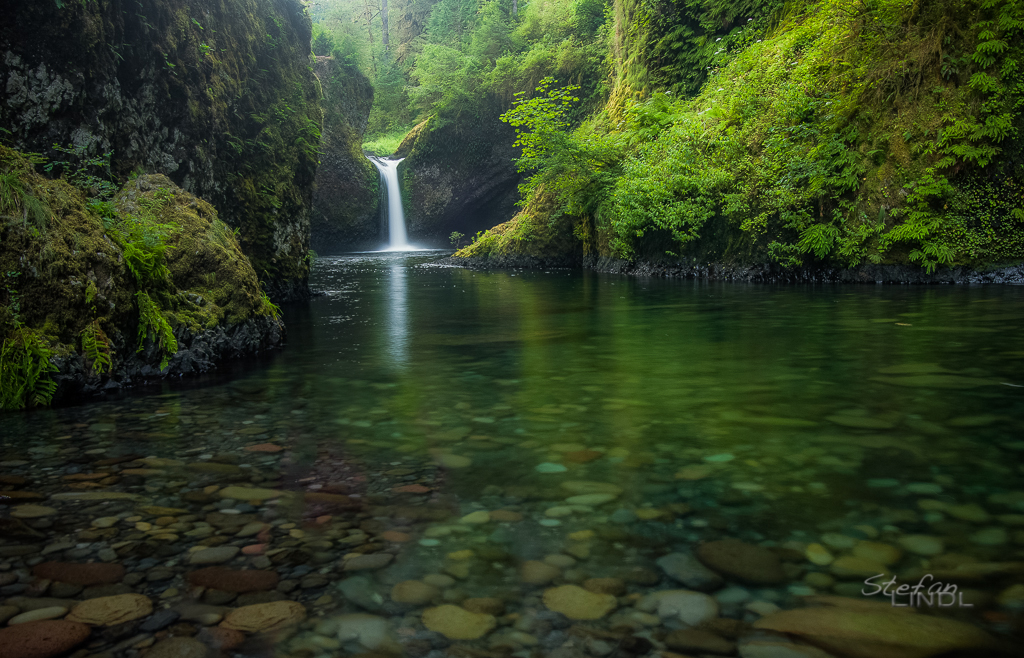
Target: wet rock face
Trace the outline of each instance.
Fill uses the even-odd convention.
[[[455,230],[469,236],[511,219],[516,213],[515,203],[519,200],[518,185],[521,179],[512,160],[520,154],[513,146],[515,134],[513,129],[499,120],[499,115],[507,109],[498,99],[490,99],[477,118],[439,125],[436,118],[418,128],[400,148],[398,154],[408,158],[398,167],[410,242],[449,247],[448,235]]]
[[[18,3],[0,15],[0,86],[5,89],[5,102],[0,105],[0,124],[12,132],[13,145],[20,150],[43,153],[55,162],[80,159],[51,149],[53,144],[78,149],[87,159],[110,153],[113,173],[120,178],[135,170],[165,174],[184,189],[211,202],[230,226],[240,229],[241,244],[273,297],[304,297],[308,273],[309,221],[322,113],[314,77],[308,68],[311,24],[298,0],[258,3],[231,0],[211,5],[175,0],[114,1],[107,3]]]
[[[322,131],[321,162],[316,175],[316,189],[313,199],[311,231],[311,247],[320,254],[379,247],[384,238],[380,213],[379,173],[363,154],[361,144],[373,99],[373,90],[367,78],[354,67],[337,62],[331,57],[317,57],[314,71],[323,89],[324,122]]]

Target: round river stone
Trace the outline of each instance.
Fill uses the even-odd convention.
[[[306,614],[305,607],[300,603],[292,601],[278,601],[251,605],[235,609],[228,613],[221,625],[225,628],[251,633],[276,630],[299,623],[304,619]]]
[[[148,597],[138,594],[122,594],[120,595],[101,597],[87,600],[75,606],[67,617],[68,621],[76,621],[85,623],[95,626],[112,626],[148,616],[152,613],[152,602]]]
[[[82,586],[90,586],[110,584],[120,582],[125,574],[125,568],[119,564],[95,563],[78,563],[44,562],[33,567],[32,572],[37,578]]]
[[[761,585],[774,585],[786,582],[787,578],[780,559],[772,552],[767,549],[734,539],[725,539],[702,544],[696,551],[697,558],[704,564],[715,571],[734,577],[744,582]]]
[[[277,586],[280,579],[278,573],[272,571],[254,570],[235,570],[222,567],[209,567],[188,573],[187,580],[194,585],[229,592],[242,593],[271,590]]]
[[[422,621],[429,630],[440,633],[449,639],[458,640],[471,640],[479,638],[490,632],[496,625],[496,618],[489,614],[475,613],[454,605],[444,605],[428,609],[423,612]]]
[[[25,623],[0,629],[0,645],[4,658],[50,658],[67,652],[87,639],[90,634],[90,629],[86,624],[62,620],[48,620]]]

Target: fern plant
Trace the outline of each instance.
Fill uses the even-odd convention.
[[[112,354],[110,341],[100,326],[98,318],[85,327],[80,334],[83,352],[87,360],[91,362],[93,371],[97,374],[109,374],[112,369]]]
[[[18,171],[12,171],[0,175],[0,213],[15,218],[20,214],[23,226],[27,226],[30,216],[35,225],[41,228],[45,226],[50,219],[51,215],[46,205],[38,198],[32,194],[32,190],[20,179]]]
[[[149,295],[144,291],[140,291],[135,294],[139,315],[138,333],[139,341],[137,352],[142,351],[147,337],[153,332],[155,342],[161,351],[162,355],[160,366],[161,371],[167,367],[171,357],[178,351],[178,345],[171,327]]]
[[[3,342],[0,348],[0,409],[21,409],[27,406],[48,405],[57,389],[57,383],[46,375],[59,369],[50,362],[52,351],[36,332],[24,326],[18,326]]]

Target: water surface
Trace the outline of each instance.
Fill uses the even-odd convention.
[[[790,286],[634,278],[574,271],[481,272],[428,265],[436,255],[392,253],[328,257],[317,260],[311,284],[324,292],[307,305],[286,307],[287,348],[220,376],[190,384],[165,383],[118,399],[4,416],[3,472],[29,475],[57,489],[64,475],[90,471],[90,459],[123,455],[234,465],[232,478],[248,485],[352,496],[363,516],[335,510],[334,527],[314,505],[237,506],[276,523],[283,547],[293,551],[323,526],[328,542],[292,569],[325,574],[324,582],[294,596],[323,612],[361,609],[333,588],[346,573],[331,561],[388,529],[408,536],[383,548],[397,559],[372,578],[385,597],[392,584],[436,572],[455,574],[466,596],[492,595],[536,604],[516,578],[523,561],[568,553],[577,563],[554,582],[580,582],[588,576],[616,576],[625,566],[653,570],[656,557],[725,537],[803,552],[809,543],[822,543],[836,557],[864,539],[900,546],[908,535],[927,535],[943,542],[938,557],[906,552],[892,568],[900,573],[1020,559],[1024,537],[1024,479],[1019,460],[1024,447],[1023,287]],[[856,596],[862,576],[806,577],[835,570],[796,558],[789,566],[791,582],[775,588],[748,587],[748,597],[723,605],[723,614],[751,617],[741,604],[754,597],[791,608],[801,596],[832,591]],[[128,477],[119,487],[175,508],[185,493],[227,484],[216,469]],[[981,593],[973,621],[1005,632],[1012,609],[992,601],[1007,580],[970,582]],[[463,515],[500,508],[523,515],[522,522],[458,522]],[[156,556],[178,565],[193,541],[177,536]],[[578,493],[613,492],[612,500],[582,506],[563,500]],[[131,513],[121,502],[103,502],[88,514]],[[270,443],[282,452],[244,451],[247,446]],[[205,511],[234,506],[214,495]],[[410,508],[448,509],[448,515],[410,512]],[[630,585],[641,593],[658,585]]]

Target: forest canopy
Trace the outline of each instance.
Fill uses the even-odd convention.
[[[519,124],[519,145],[533,144],[543,134],[544,148],[527,149],[519,160],[525,214],[516,221],[553,224],[563,217],[593,252],[632,259],[656,252],[676,256],[714,238],[718,256],[731,254],[788,267],[819,263],[851,267],[862,264],[913,263],[930,272],[943,265],[980,265],[1024,257],[1024,208],[1019,138],[1024,105],[1024,4],[1017,0],[827,0],[784,4],[779,0],[529,0],[379,0],[340,0],[317,7],[315,48],[360,66],[377,90],[364,149],[391,154],[410,128],[431,117],[430,129],[482,117],[497,103],[510,121],[530,108],[523,103],[571,90],[571,102],[560,103],[557,123]],[[486,254],[495,241],[483,240],[465,253]],[[531,230],[513,231],[522,245]]]

